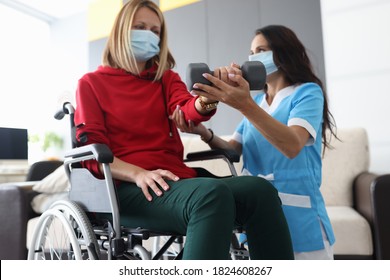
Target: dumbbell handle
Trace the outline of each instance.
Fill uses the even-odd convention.
[[[249,83],[250,90],[261,90],[264,88],[266,79],[266,73],[264,65],[258,61],[246,61],[241,67],[242,74],[244,79]],[[213,71],[210,70],[207,64],[203,63],[190,63],[187,68],[186,79],[187,86],[190,91],[194,89],[193,86],[196,83],[200,83],[208,85],[211,85],[211,82],[204,78],[202,74],[209,73],[213,76]]]

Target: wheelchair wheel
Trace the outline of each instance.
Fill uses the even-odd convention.
[[[81,260],[90,259],[94,260],[99,258],[99,248],[96,238],[89,220],[84,211],[76,203],[68,201],[58,201],[51,206],[49,210],[45,211],[41,216],[36,226],[28,254],[28,259],[53,260]]]

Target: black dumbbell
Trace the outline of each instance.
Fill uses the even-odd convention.
[[[261,90],[264,88],[266,79],[266,73],[264,65],[258,61],[247,61],[242,65],[241,69],[243,77],[249,84],[250,90]],[[194,89],[193,86],[196,83],[200,83],[204,84],[211,85],[211,82],[204,78],[201,74],[209,73],[213,76],[213,71],[210,70],[207,64],[203,63],[190,63],[187,68],[186,76],[186,80],[187,86],[190,91]]]

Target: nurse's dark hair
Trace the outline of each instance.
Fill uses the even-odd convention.
[[[273,56],[275,64],[279,67],[279,71],[283,74],[285,78],[290,85],[311,82],[318,84],[322,89],[324,97],[323,119],[322,128],[322,140],[324,147],[329,148],[330,137],[335,136],[337,139],[335,121],[333,116],[329,110],[328,103],[328,97],[322,82],[315,74],[309,57],[308,56],[305,47],[292,30],[287,27],[280,25],[269,25],[255,30],[255,35],[262,34],[269,44],[269,48],[273,51]],[[327,130],[329,134],[327,137]]]

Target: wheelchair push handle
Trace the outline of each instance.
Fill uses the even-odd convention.
[[[54,118],[58,120],[62,120],[65,116],[65,115],[69,115],[70,126],[71,130],[71,134],[72,148],[75,148],[77,145],[76,133],[76,129],[74,121],[74,117],[75,109],[73,105],[69,102],[64,102],[61,109],[57,111],[54,115]]]
[[[75,111],[75,109],[71,103],[69,102],[64,102],[62,108],[57,111],[54,115],[54,118],[58,120],[62,120],[66,114],[71,115],[73,115]]]

